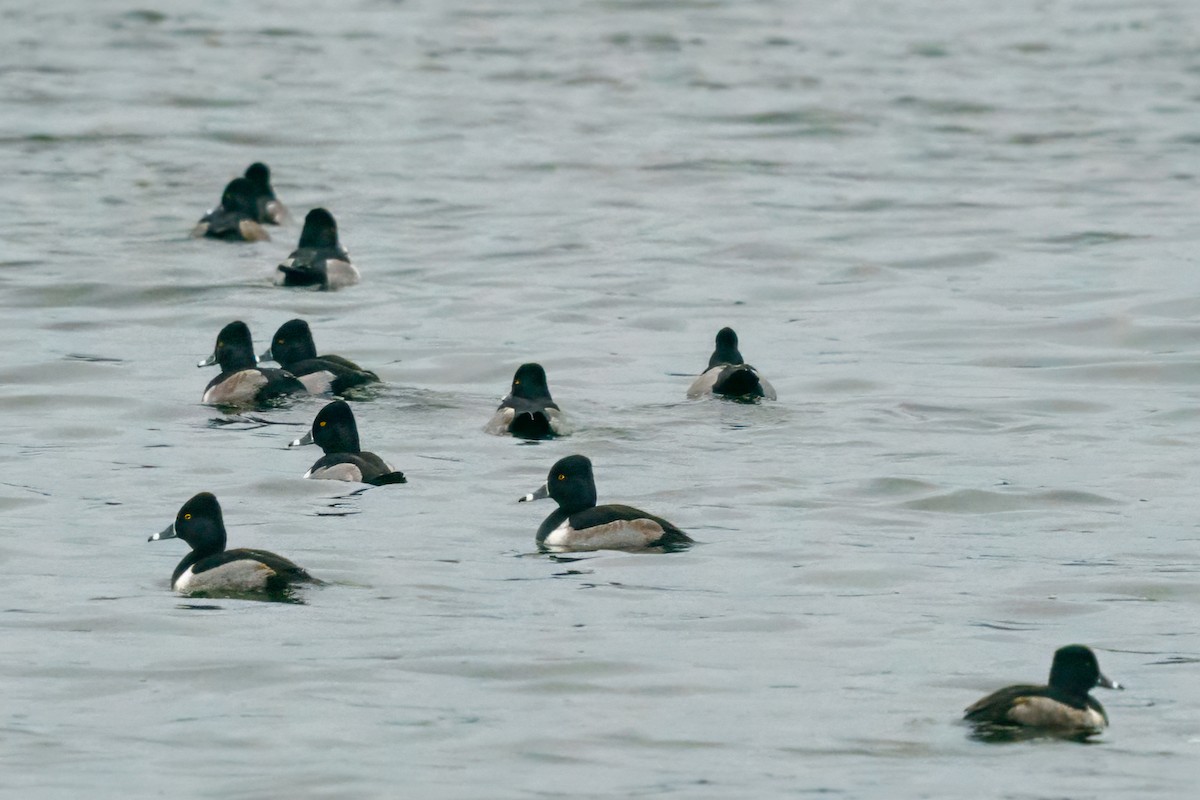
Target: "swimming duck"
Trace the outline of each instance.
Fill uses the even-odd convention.
[[[255,185],[248,179],[244,177],[234,179],[224,189],[220,204],[205,214],[192,231],[192,236],[213,238],[231,241],[268,241],[270,237],[258,220],[258,209]]]
[[[288,260],[278,266],[274,283],[281,286],[313,286],[323,290],[334,290],[358,283],[360,275],[357,269],[351,264],[348,252],[339,242],[336,222],[330,212],[323,208],[317,208],[308,212],[297,248],[290,255]]]
[[[270,552],[256,549],[240,549],[226,550],[226,535],[221,508],[215,496],[208,492],[201,492],[190,499],[180,508],[173,523],[160,532],[150,536],[149,541],[180,538],[191,547],[191,552],[180,561],[172,576],[172,588],[181,594],[274,593],[284,592],[294,583],[322,583],[290,560]]]
[[[294,393],[304,393],[308,390],[297,378],[285,370],[259,368],[254,355],[251,336],[248,326],[243,321],[235,321],[226,325],[218,335],[213,354],[196,366],[203,367],[219,364],[222,372],[209,382],[202,399],[205,404],[227,406],[251,405]]]
[[[718,395],[744,401],[752,401],[762,398],[773,400],[777,399],[775,389],[755,368],[747,364],[738,349],[738,339],[736,333],[728,326],[717,332],[715,349],[710,359],[707,370],[697,377],[687,392],[689,398],[696,398],[707,395]]]
[[[1086,646],[1076,644],[1063,647],[1055,652],[1047,685],[1014,685],[999,690],[981,699],[966,709],[964,719],[982,726],[1022,727],[1060,733],[1089,735],[1099,732],[1108,725],[1108,718],[1101,704],[1088,694],[1090,689],[1097,686],[1114,689],[1124,688],[1101,673],[1095,654]]]
[[[263,162],[255,162],[246,169],[244,176],[253,185],[256,215],[257,222],[279,225],[287,218],[287,208],[278,200],[270,181],[270,170]]]
[[[319,394],[331,391],[336,394],[341,394],[346,390],[355,386],[380,381],[375,373],[365,370],[353,362],[336,355],[318,356],[308,323],[300,319],[293,319],[283,324],[276,332],[268,349],[260,356],[260,360],[274,360],[303,383],[311,394]]]
[[[538,529],[536,540],[541,549],[556,551],[586,551],[604,549],[644,550],[655,548],[679,550],[694,542],[690,537],[665,519],[626,505],[598,505],[591,460],[581,455],[571,455],[556,462],[549,472],[546,484],[519,500],[523,502],[550,497],[558,503],[559,508],[548,516]]]
[[[525,363],[518,368],[513,378],[510,393],[502,401],[485,428],[486,433],[501,435],[510,433],[517,437],[529,439],[541,439],[569,433],[565,419],[559,407],[551,397],[544,368],[538,363]]]
[[[355,419],[350,406],[344,401],[339,400],[326,405],[317,415],[309,432],[291,443],[291,448],[317,443],[326,454],[316,461],[306,474],[304,478],[350,481],[365,483],[377,486],[407,482],[404,473],[395,470],[375,453],[361,451]]]

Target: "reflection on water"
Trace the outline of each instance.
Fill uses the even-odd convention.
[[[302,605],[308,604],[301,591],[290,589],[282,589],[273,591],[251,592],[222,592],[218,593],[206,592],[189,593],[188,597],[194,598],[217,599],[239,601],[283,603]],[[177,608],[189,610],[224,610],[221,605],[203,605],[187,603],[176,605]]]
[[[976,741],[989,744],[1006,744],[1044,740],[1055,740],[1089,744],[1100,744],[1097,732],[1083,732],[1055,731],[991,724],[978,724],[973,726],[969,737]]]

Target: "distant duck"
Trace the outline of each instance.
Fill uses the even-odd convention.
[[[191,548],[191,552],[180,561],[171,578],[172,589],[182,594],[235,594],[258,593],[277,594],[286,592],[294,583],[323,583],[288,559],[267,551],[252,549],[226,550],[226,532],[219,503],[212,493],[202,492],[189,499],[179,510],[173,524],[149,537],[149,541],[176,538],[183,539]]]
[[[293,319],[283,324],[276,332],[268,349],[260,356],[260,360],[274,360],[303,383],[311,394],[331,392],[341,394],[352,387],[380,381],[377,375],[340,356],[334,355],[318,355],[308,322],[300,319]]]
[[[314,287],[324,290],[334,290],[358,283],[360,278],[357,268],[351,264],[348,252],[339,242],[337,226],[332,214],[323,207],[308,211],[297,249],[292,252],[287,260],[278,266],[275,281],[276,285],[294,287]]]
[[[486,433],[498,435],[508,434],[527,439],[541,439],[569,433],[569,428],[559,407],[551,397],[544,368],[538,363],[525,363],[518,368],[513,378],[510,392],[502,401],[485,428]]]
[[[256,404],[294,393],[306,393],[307,389],[297,378],[285,370],[259,368],[254,355],[251,335],[248,327],[243,321],[234,321],[225,326],[218,334],[213,354],[196,366],[203,367],[219,364],[222,372],[208,383],[202,399],[205,404],[224,406],[243,406]]]
[[[407,483],[403,473],[395,470],[375,453],[361,451],[355,419],[350,407],[346,402],[339,400],[326,405],[317,415],[309,432],[291,443],[292,448],[317,443],[326,454],[316,461],[303,477],[307,478],[359,482],[379,486],[388,484]]]
[[[1014,685],[999,690],[981,699],[966,709],[964,719],[985,728],[1008,727],[1031,729],[1053,733],[1088,736],[1099,732],[1108,726],[1108,718],[1103,706],[1088,693],[1095,686],[1113,689],[1124,688],[1101,673],[1096,656],[1090,648],[1078,644],[1062,647],[1055,653],[1047,685]]]
[[[686,394],[690,399],[710,395],[717,395],[732,399],[752,402],[760,398],[775,400],[777,396],[773,386],[753,367],[747,364],[738,349],[738,337],[730,327],[724,327],[716,334],[716,346],[706,371],[696,378]]]
[[[591,461],[583,455],[572,455],[559,460],[550,468],[546,484],[534,492],[520,498],[521,503],[550,497],[558,503],[559,508],[547,517],[537,531],[536,542],[542,549],[554,551],[583,551],[614,549],[642,551],[651,549],[680,550],[694,542],[690,537],[665,519],[626,505],[597,505],[597,496]]]
[[[281,224],[287,217],[287,209],[278,199],[271,184],[269,167],[261,162],[255,162],[246,169],[244,176],[253,185],[256,216],[257,222],[277,225]]]
[[[212,238],[230,241],[266,241],[271,238],[258,220],[257,189],[249,179],[243,177],[232,180],[224,189],[220,204],[206,213],[192,231],[192,236]]]

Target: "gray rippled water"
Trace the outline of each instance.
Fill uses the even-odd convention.
[[[1200,279],[1195,257],[1200,17],[1190,1],[981,3],[604,0],[588,2],[216,2],[140,6],[70,2],[0,7],[0,164],[6,183],[0,242],[0,497],[3,634],[0,790],[12,797],[589,797],[1188,797],[1196,788],[1200,586],[1196,570]],[[364,444],[409,474],[409,484],[370,489],[299,479],[316,455],[286,449],[325,401],[315,397],[239,419],[198,403],[212,372],[194,369],[226,322],[245,319],[261,344],[284,320],[307,318],[320,347],[376,369],[387,385],[355,406]],[[296,219],[318,204],[332,209],[364,282],[328,295],[272,288],[270,268],[296,244],[297,220],[265,242],[236,246],[185,237],[225,183],[253,160],[265,160]],[[974,741],[958,721],[963,707],[1001,684],[1044,679],[1055,647],[1086,642],[1127,691],[1102,693],[1113,727],[1090,746],[1047,740],[1000,746]],[[601,501],[632,503],[669,518],[701,542],[685,554],[539,556],[532,538],[548,504],[518,505],[558,457],[574,451],[594,459]],[[221,498],[233,546],[267,547],[327,580],[296,605],[175,597],[167,582],[184,546],[145,541],[202,489]],[[538,359],[577,430],[572,437],[533,445],[481,433],[517,364]],[[683,400],[721,325],[732,325],[781,398],[759,406]]]

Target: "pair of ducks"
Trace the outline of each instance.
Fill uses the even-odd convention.
[[[577,550],[614,549],[671,551],[686,548],[694,540],[667,520],[626,505],[598,505],[592,463],[586,456],[572,455],[555,462],[543,487],[518,499],[522,502],[551,497],[559,507],[546,518],[537,532],[537,543],[545,550]],[[214,495],[205,491],[189,499],[180,509],[173,524],[149,540],[180,538],[192,548],[172,575],[172,587],[182,594],[265,592],[269,594],[285,591],[292,583],[319,582],[288,559],[266,551],[249,549],[226,550],[226,533],[220,506]],[[344,401],[335,401],[320,411],[309,434],[291,445],[320,444],[327,452],[304,477],[335,477],[331,472],[355,475],[336,479],[361,481],[368,470],[391,469],[373,454],[360,452],[350,409]],[[376,484],[405,482],[402,473],[391,472]]]
[[[569,433],[569,427],[561,409],[552,399],[544,368],[535,362],[520,365],[514,376],[509,394],[502,401],[485,428],[486,432],[500,435],[508,433],[521,438],[536,439]],[[767,379],[754,367],[746,363],[738,348],[738,337],[732,328],[726,327],[717,332],[714,351],[710,357],[708,367],[696,378],[687,391],[687,398],[694,399],[706,396],[716,396],[746,402],[755,402],[762,399],[777,400],[776,391]]]
[[[379,381],[378,375],[338,355],[318,355],[309,325],[303,319],[293,319],[283,324],[276,332],[268,349],[256,358],[249,327],[240,320],[229,323],[219,332],[212,354],[196,366],[201,367],[219,365],[222,371],[206,385],[202,401],[207,404],[230,406],[248,406],[270,401],[292,393],[343,393],[352,388]],[[276,361],[282,369],[259,368],[259,359]]]
[[[248,167],[243,176],[233,180],[225,187],[219,204],[204,215],[192,231],[192,236],[234,241],[269,241],[270,237],[263,225],[268,224],[280,225],[287,217],[287,210],[277,198],[270,181],[270,170],[264,163],[256,162]],[[360,275],[339,239],[336,221],[330,212],[322,207],[308,211],[297,247],[276,269],[275,285],[294,287],[313,287],[325,290],[333,290],[358,283]]]

